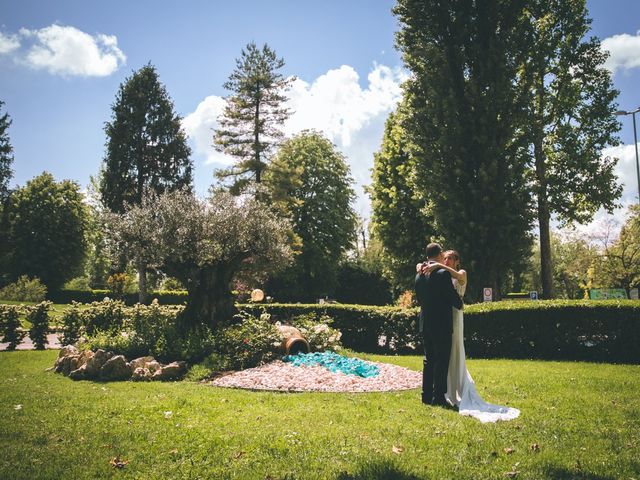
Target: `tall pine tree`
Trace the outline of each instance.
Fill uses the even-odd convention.
[[[400,0],[394,10],[402,26],[396,38],[405,63],[413,75],[404,85],[411,115],[406,127],[409,138],[417,148],[416,190],[432,204],[437,233],[445,238],[445,246],[458,249],[471,273],[468,296],[479,299],[482,286],[491,286],[499,297],[506,274],[525,256],[529,249],[531,218],[526,172],[526,147],[523,132],[526,96],[514,85],[528,82],[521,72],[529,31],[526,27],[524,1],[500,0],[454,0],[447,2],[435,0]]]
[[[529,58],[523,65],[526,74],[533,82],[525,87],[531,100],[528,105],[529,117],[527,133],[533,154],[532,165],[533,193],[536,200],[540,239],[542,289],[545,298],[553,298],[553,272],[550,233],[550,220],[555,216],[562,222],[584,223],[590,221],[601,206],[611,212],[622,191],[614,173],[617,159],[601,158],[602,151],[605,147],[618,144],[616,133],[621,127],[614,115],[617,106],[615,99],[618,93],[613,87],[610,72],[603,67],[608,55],[602,51],[598,38],[585,38],[591,27],[584,0],[531,0],[528,19],[532,33]]]
[[[236,60],[236,67],[223,87],[233,93],[227,99],[227,104],[223,113],[219,120],[220,128],[214,133],[214,145],[217,150],[237,158],[236,163],[228,169],[219,170],[215,175],[221,180],[230,182],[230,191],[235,194],[242,192],[251,182],[260,183],[271,153],[284,136],[280,128],[291,112],[283,105],[287,98],[284,93],[293,78],[285,78],[278,70],[284,66],[284,61],[266,44],[260,49],[252,41],[242,52],[240,58]]]
[[[174,106],[165,88],[160,82],[155,67],[149,64],[137,71],[121,85],[112,108],[112,120],[106,124],[107,146],[99,188],[102,204],[112,212],[123,213],[129,206],[140,205],[145,191],[150,190],[158,193],[192,188],[192,164],[185,134],[181,127],[181,117],[174,113]],[[137,268],[139,276],[140,302],[144,302],[146,295],[146,265],[138,264]]]

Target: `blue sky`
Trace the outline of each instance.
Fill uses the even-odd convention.
[[[351,166],[359,198],[356,209],[366,217],[370,208],[361,186],[368,184],[373,152],[379,148],[385,119],[399,98],[399,85],[405,74],[393,41],[397,23],[390,11],[395,2],[391,0],[257,1],[191,1],[179,2],[142,0],[99,2],[83,0],[0,1],[0,97],[13,120],[10,135],[15,152],[13,185],[21,185],[46,169],[58,179],[71,178],[86,186],[90,175],[97,174],[104,152],[104,122],[110,119],[111,105],[119,86],[132,72],[148,62],[153,63],[183,119],[194,154],[196,190],[203,195],[212,181],[214,168],[230,161],[210,149],[211,128],[215,128],[225,92],[222,86],[235,65],[234,61],[248,42],[267,43],[287,62],[283,73],[299,77],[291,92],[291,105],[297,112],[285,128],[289,134],[306,127],[323,130],[346,155]],[[640,82],[640,1],[636,0],[590,0],[588,4],[593,22],[593,33],[612,49],[612,68],[621,108],[632,109],[640,106],[637,86]],[[623,201],[629,203],[637,197],[631,118],[624,118],[621,136],[624,145],[607,153],[621,157],[619,173],[626,186]]]

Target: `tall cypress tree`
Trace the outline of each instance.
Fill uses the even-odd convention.
[[[400,0],[394,10],[402,26],[396,38],[405,63],[413,75],[405,85],[410,115],[406,131],[417,149],[416,181],[417,191],[431,203],[438,234],[444,237],[446,246],[460,250],[466,267],[471,271],[468,296],[480,298],[481,287],[492,286],[499,297],[503,281],[508,271],[525,256],[530,244],[531,216],[526,173],[526,144],[523,132],[526,96],[516,85],[528,83],[521,71],[529,33],[526,22],[524,1],[500,0],[454,0],[447,2],[435,0]]]
[[[7,112],[4,115],[0,116],[0,210],[8,194],[8,185],[13,173],[11,167],[14,159],[13,154],[13,148],[9,140],[8,129],[12,122]],[[0,101],[0,109],[2,109],[4,102]]]
[[[293,79],[284,77],[278,70],[284,66],[284,61],[266,44],[260,49],[252,41],[242,52],[240,58],[236,60],[236,67],[223,87],[233,93],[227,99],[227,104],[223,113],[219,120],[220,128],[214,133],[214,145],[217,150],[237,158],[236,163],[232,167],[215,172],[219,180],[230,180],[230,191],[235,194],[242,192],[251,182],[260,183],[271,152],[279,143],[283,136],[280,128],[291,112],[283,105],[287,98],[284,92]]]
[[[174,113],[174,106],[165,88],[160,82],[155,67],[149,64],[137,71],[121,85],[112,108],[112,120],[106,123],[107,147],[99,188],[102,204],[112,212],[123,213],[129,206],[140,205],[145,191],[150,190],[159,193],[192,187],[192,164],[185,134],[181,127],[181,117]],[[136,265],[139,274],[140,302],[144,301],[146,296],[146,265]]]
[[[618,93],[613,87],[610,72],[603,67],[608,55],[602,51],[598,38],[587,38],[591,21],[588,17],[584,0],[531,0],[528,19],[532,32],[529,57],[522,67],[533,82],[525,87],[531,99],[528,108],[529,117],[527,133],[533,154],[531,175],[536,203],[540,237],[542,290],[545,298],[553,297],[553,272],[550,236],[550,220],[554,215],[562,222],[584,223],[590,221],[601,206],[611,212],[622,191],[614,173],[617,159],[601,158],[601,152],[605,147],[618,144],[617,132],[621,127],[614,115],[617,106],[615,99]]]
[[[368,190],[372,203],[372,225],[374,235],[382,242],[385,273],[392,281],[394,288],[404,290],[413,288],[414,268],[417,261],[424,257],[425,245],[436,236],[433,216],[429,211],[425,196],[416,187],[417,157],[402,123],[407,121],[406,102],[402,102],[394,113],[387,118],[381,149],[375,154],[371,185]]]

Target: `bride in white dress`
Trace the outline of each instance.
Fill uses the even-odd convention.
[[[452,344],[448,372],[446,400],[452,405],[457,407],[461,415],[474,417],[484,423],[515,419],[521,414],[518,409],[491,404],[483,400],[478,393],[474,382],[466,367],[463,328],[463,311],[453,308],[453,325]],[[460,256],[455,250],[444,251],[444,265],[437,263],[429,267],[428,272],[438,268],[445,268],[451,273],[454,286],[459,295],[463,297],[466,289],[467,281],[467,271],[460,269]]]

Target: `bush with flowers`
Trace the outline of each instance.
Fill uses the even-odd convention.
[[[336,352],[341,348],[340,339],[342,335],[340,331],[332,327],[333,319],[327,315],[319,315],[312,312],[307,314],[299,315],[291,318],[290,323],[301,332],[302,336],[308,341],[312,351],[323,352],[329,350]]]

